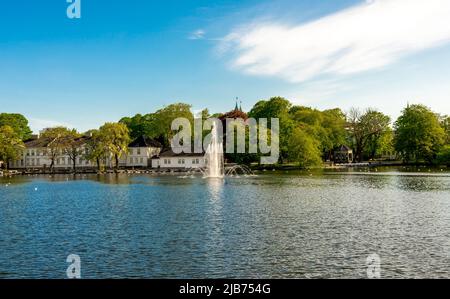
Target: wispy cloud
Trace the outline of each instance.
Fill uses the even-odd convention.
[[[291,82],[303,82],[322,75],[336,76],[363,72],[383,68],[392,64],[409,54],[439,46],[450,41],[450,0],[370,0],[353,7],[305,24],[288,24],[270,21],[241,26],[224,37],[219,46],[219,51],[232,55],[231,66],[248,74],[280,77]]]
[[[187,39],[194,40],[204,39],[205,37],[206,32],[202,29],[199,29],[195,31],[190,33],[188,37],[189,38]]]
[[[37,133],[43,129],[48,128],[61,126],[70,128],[74,128],[75,127],[67,123],[52,120],[42,119],[33,118],[29,118],[29,123],[30,127],[34,133]]]

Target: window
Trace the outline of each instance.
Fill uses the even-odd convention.
[[[141,149],[139,147],[137,150],[137,155],[140,155],[141,153]]]
[[[133,158],[130,158],[130,164],[133,164]]]
[[[36,163],[39,167],[40,163],[40,159],[38,157],[36,160]]]
[[[142,156],[140,159],[140,163],[143,164],[144,162]]]
[[[138,158],[136,156],[135,161],[135,163],[138,164]]]

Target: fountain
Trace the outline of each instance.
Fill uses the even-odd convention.
[[[251,169],[247,166],[243,165],[235,165],[226,170],[226,174],[224,175],[233,177],[235,176],[238,177],[241,175],[248,177],[246,176],[255,176],[255,175]]]
[[[205,178],[224,178],[224,163],[223,144],[221,140],[219,140],[219,136],[218,131],[216,127],[216,123],[214,122],[212,127],[211,136],[211,141],[207,148],[205,156],[206,162],[206,168],[204,174]]]

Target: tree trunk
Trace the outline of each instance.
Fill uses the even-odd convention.
[[[72,159],[73,163],[73,171],[75,175],[76,173],[76,157],[75,157]]]
[[[119,158],[117,154],[115,154],[115,169],[117,173],[119,169]]]
[[[101,170],[100,160],[97,156],[96,160],[98,172],[102,171]]]

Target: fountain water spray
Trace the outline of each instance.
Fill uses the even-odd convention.
[[[205,177],[212,178],[224,178],[224,163],[223,144],[222,140],[219,140],[218,136],[219,136],[215,121],[213,123],[211,134],[211,141],[206,150],[205,159],[207,160],[206,164]]]

